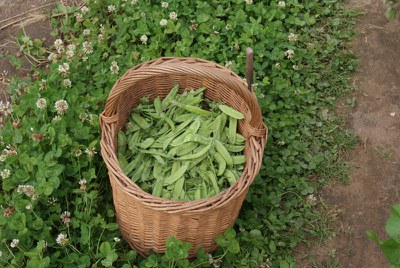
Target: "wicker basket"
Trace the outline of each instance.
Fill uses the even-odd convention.
[[[214,240],[215,236],[224,232],[227,228],[232,226],[237,217],[249,187],[259,170],[266,141],[267,128],[262,122],[262,114],[255,95],[247,88],[247,84],[241,78],[224,67],[208,61],[192,58],[160,58],[152,61],[143,63],[127,71],[114,85],[109,95],[104,112],[100,115],[101,133],[101,154],[108,168],[117,220],[122,235],[129,244],[142,255],[146,256],[151,252],[165,252],[167,238],[172,235],[183,241],[193,243],[189,253],[191,257],[195,256],[197,248],[203,247],[208,253],[216,248]],[[116,156],[118,130],[123,127],[127,121],[131,112],[143,96],[148,96],[151,101],[157,96],[164,98],[176,82],[181,89],[190,88],[208,87],[203,96],[212,100],[224,103],[242,112],[246,117],[239,122],[239,130],[246,138],[245,148],[244,152],[248,159],[243,173],[236,183],[212,198],[193,201],[172,201],[153,196],[145,192],[123,173]]]

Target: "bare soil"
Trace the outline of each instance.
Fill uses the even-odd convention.
[[[373,230],[377,232],[381,239],[386,238],[385,229],[385,224],[390,212],[391,206],[400,202],[400,64],[400,21],[388,22],[384,16],[385,8],[383,1],[373,0],[352,0],[348,6],[352,8],[358,8],[365,12],[356,27],[359,33],[351,45],[353,53],[359,58],[359,66],[350,83],[356,87],[356,106],[350,109],[344,104],[338,108],[343,112],[348,114],[348,126],[359,135],[359,144],[349,152],[348,160],[352,167],[349,185],[336,184],[323,189],[320,194],[323,200],[339,212],[335,223],[336,235],[324,244],[308,249],[301,248],[302,253],[297,257],[302,267],[311,267],[317,263],[322,267],[327,267],[334,260],[344,268],[384,268],[390,266],[378,247],[366,234],[366,230]]]
[[[327,241],[323,246],[319,245],[312,248],[302,248],[302,254],[296,254],[301,267],[309,267],[316,263],[327,266],[332,255],[343,268],[384,268],[389,266],[380,250],[364,233],[368,230],[375,230],[381,238],[385,237],[384,227],[392,205],[400,202],[400,64],[400,21],[388,22],[384,16],[385,7],[380,0],[352,0],[348,7],[359,8],[365,12],[357,26],[359,34],[351,44],[352,50],[359,58],[359,67],[350,82],[356,86],[356,106],[350,109],[344,104],[338,108],[349,115],[348,126],[359,135],[359,144],[348,154],[348,160],[353,167],[349,185],[334,184],[320,191],[321,198],[334,209],[340,212],[335,222],[336,236]],[[51,43],[49,20],[22,20],[5,28],[0,31],[0,55],[19,55],[17,46],[13,43],[19,30],[24,28],[25,32],[33,38],[45,39]],[[19,20],[10,18],[36,8],[55,2],[55,0],[0,0],[0,29],[10,23]],[[0,61],[0,74],[4,70],[8,72],[7,77],[0,76],[0,94],[5,87],[6,78],[15,75],[26,75],[28,70],[16,70],[4,56]],[[39,9],[28,13],[29,15],[43,14],[43,10]],[[314,258],[314,262],[310,261],[310,256]],[[0,101],[4,96],[0,95]]]
[[[0,101],[6,99],[4,91],[8,79],[13,76],[26,76],[29,72],[29,65],[22,53],[20,53],[19,49],[15,42],[19,31],[25,31],[25,33],[33,39],[37,38],[46,42],[51,42],[54,40],[50,35],[50,21],[44,13],[51,8],[55,1],[55,0],[0,0],[0,55],[3,55],[0,58]],[[20,70],[15,69],[7,58],[8,55],[13,55],[25,61]]]

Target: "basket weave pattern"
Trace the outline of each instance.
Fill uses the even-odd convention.
[[[109,95],[104,112],[100,115],[101,135],[101,148],[102,156],[108,168],[117,220],[121,233],[127,242],[142,255],[148,255],[151,251],[158,252],[165,252],[165,242],[169,236],[174,236],[183,241],[193,243],[189,253],[191,257],[195,256],[196,249],[201,247],[209,252],[217,248],[214,240],[215,236],[224,232],[227,228],[232,226],[237,217],[249,187],[260,168],[266,140],[267,128],[262,122],[261,111],[254,94],[248,90],[247,85],[241,78],[226,68],[208,61],[192,58],[161,58],[153,61],[143,63],[127,71],[114,85]],[[119,164],[116,153],[118,132],[126,123],[134,107],[138,105],[141,98],[147,96],[151,101],[159,95],[162,100],[177,82],[181,90],[191,88],[208,87],[203,96],[209,99],[224,103],[242,112],[245,118],[238,123],[239,130],[246,138],[244,154],[248,157],[245,168],[241,176],[235,184],[212,198],[193,201],[172,201],[153,196],[145,192],[124,174]]]

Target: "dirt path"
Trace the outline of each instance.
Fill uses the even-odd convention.
[[[349,153],[348,160],[353,167],[349,185],[333,185],[323,190],[321,194],[326,203],[334,206],[340,210],[336,224],[337,235],[323,246],[312,250],[317,262],[326,266],[332,256],[344,268],[382,268],[390,267],[380,250],[366,235],[366,230],[375,230],[381,238],[386,237],[384,227],[392,205],[400,202],[400,64],[400,20],[389,22],[384,17],[385,7],[381,1],[375,0],[353,0],[348,6],[359,8],[365,12],[357,26],[359,34],[352,43],[352,50],[359,59],[359,66],[351,82],[356,86],[356,106],[349,110],[344,105],[338,109],[349,113],[349,127],[358,134],[360,143]],[[303,267],[309,267],[305,263]]]
[[[25,31],[32,39],[37,38],[51,43],[53,39],[50,35],[50,23],[47,17],[43,12],[47,9],[51,9],[56,0],[0,0],[0,53],[3,57],[0,57],[0,101],[4,99],[5,95],[2,93],[8,79],[13,76],[25,76],[29,68],[29,64],[19,52],[19,48],[15,43],[18,33],[23,28]],[[25,61],[21,69],[15,69],[7,58],[8,55],[16,55]]]

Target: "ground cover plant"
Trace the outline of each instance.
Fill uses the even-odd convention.
[[[385,229],[389,237],[386,241],[381,241],[378,236],[374,231],[367,231],[367,235],[378,244],[391,266],[391,268],[396,268],[400,267],[400,209],[400,205],[398,204],[392,207],[390,216],[386,224]]]
[[[240,267],[297,267],[291,252],[297,244],[313,237],[322,238],[331,233],[321,220],[322,216],[315,208],[319,202],[316,189],[331,179],[343,180],[347,169],[340,161],[341,151],[356,141],[352,134],[342,129],[341,119],[332,112],[338,97],[350,90],[345,82],[355,66],[355,58],[345,50],[344,42],[349,40],[352,35],[349,24],[354,23],[355,12],[343,8],[341,1],[254,1],[250,0],[218,1],[107,1],[90,1],[80,10],[58,6],[55,12],[66,14],[53,19],[53,33],[56,39],[48,54],[40,42],[21,35],[19,41],[22,52],[41,61],[50,60],[47,70],[34,67],[34,79],[14,79],[8,88],[11,98],[10,103],[2,103],[0,111],[5,119],[1,134],[2,153],[0,166],[2,185],[0,199],[1,211],[0,218],[0,264],[7,267]],[[243,76],[245,72],[245,49],[250,45],[255,51],[255,91],[270,131],[262,167],[247,197],[235,226],[216,238],[219,248],[211,256],[199,250],[198,259],[192,262],[187,259],[188,244],[171,238],[167,242],[167,252],[143,258],[130,249],[119,235],[114,213],[106,169],[99,155],[99,127],[98,118],[112,85],[127,69],[142,62],[162,56],[187,56],[203,58],[222,64]]]

